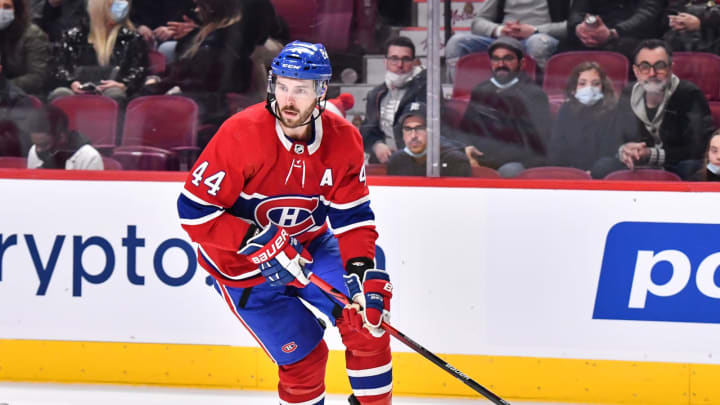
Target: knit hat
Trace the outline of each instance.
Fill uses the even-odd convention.
[[[507,49],[516,53],[518,59],[522,59],[524,55],[523,47],[520,41],[512,37],[506,36],[500,37],[491,44],[488,50],[488,54],[491,55],[496,48],[501,47]]]
[[[348,93],[341,93],[338,97],[329,100],[326,104],[326,109],[334,112],[343,117],[346,117],[346,111],[351,109],[354,105],[354,98],[352,94]]]

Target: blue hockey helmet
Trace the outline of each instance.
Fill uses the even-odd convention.
[[[319,81],[329,81],[332,74],[332,70],[328,56],[325,47],[321,43],[314,44],[298,41],[293,41],[284,47],[278,55],[273,60],[271,68],[272,75],[300,79],[307,79]]]

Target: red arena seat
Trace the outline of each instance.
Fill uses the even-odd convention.
[[[180,156],[183,168],[188,168],[200,149],[197,145],[198,119],[198,105],[190,98],[179,96],[162,95],[158,96],[146,96],[133,99],[127,106],[121,143],[122,146],[150,146],[167,150],[174,152]]]
[[[370,163],[366,165],[366,174],[369,175],[387,175],[387,167],[385,164],[375,163]]]
[[[115,159],[103,156],[102,158],[104,170],[123,170],[123,167],[121,163]]]
[[[176,155],[170,151],[159,148],[144,146],[120,146],[113,151],[112,158],[119,162],[125,170],[153,170],[157,171],[178,170],[178,163]]]
[[[472,170],[472,177],[477,178],[502,178],[497,171],[491,168],[483,166],[476,166],[471,168]]]
[[[551,101],[565,98],[565,90],[569,76],[574,67],[583,62],[590,61],[598,63],[605,71],[613,83],[617,94],[620,94],[627,83],[629,71],[629,63],[626,57],[620,53],[605,51],[576,51],[556,54],[551,57],[546,64],[543,82],[543,88],[548,95]]]
[[[544,166],[542,167],[536,167],[527,169],[518,174],[515,178],[520,179],[558,179],[589,180],[593,178],[588,173],[580,169],[569,167]]]
[[[7,156],[2,156],[0,159],[0,168],[16,168],[14,169],[23,168],[27,168],[27,159],[23,157]]]
[[[689,52],[674,52],[672,56],[673,61],[672,72],[681,79],[690,81],[697,85],[705,95],[707,100],[720,100],[720,69],[720,56],[711,53]]]
[[[489,55],[484,53],[474,53],[461,57],[458,61],[456,67],[455,81],[453,89],[452,98],[469,99],[473,88],[478,84],[492,77]],[[536,63],[532,58],[525,56],[525,72],[534,82],[536,75]]]
[[[165,72],[167,63],[165,55],[160,52],[156,50],[149,50],[148,53],[149,62],[150,64],[149,69],[152,74],[157,75]]]
[[[604,177],[604,180],[645,181],[683,181],[677,174],[659,169],[635,169],[633,170],[620,170],[610,173]]]
[[[104,150],[110,150],[116,146],[117,123],[119,108],[117,102],[108,97],[100,95],[73,95],[71,96],[63,97],[53,100],[52,104],[64,111],[68,117],[70,130],[75,130],[88,137],[94,147],[102,152]]]

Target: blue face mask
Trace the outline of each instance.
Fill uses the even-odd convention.
[[[112,3],[110,11],[110,15],[114,22],[118,23],[123,20],[128,16],[129,10],[129,5],[128,1],[122,0],[116,0]]]
[[[720,166],[715,165],[712,163],[708,163],[707,165],[707,169],[711,172],[716,175],[720,175]]]
[[[587,106],[593,105],[604,98],[601,88],[597,87],[590,86],[586,86],[581,88],[575,92],[575,98],[581,103]]]

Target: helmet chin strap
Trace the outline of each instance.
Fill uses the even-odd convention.
[[[308,121],[298,126],[299,127],[308,125],[315,120],[321,116],[326,109],[325,106],[328,100],[322,100],[319,96],[316,102],[318,113],[316,116],[314,114],[316,110],[314,107],[313,110]],[[274,95],[270,95],[273,93],[268,92],[267,94],[266,103],[265,107],[272,115],[282,123],[283,121],[277,112],[278,106],[276,102],[274,109],[272,104],[275,100]]]

